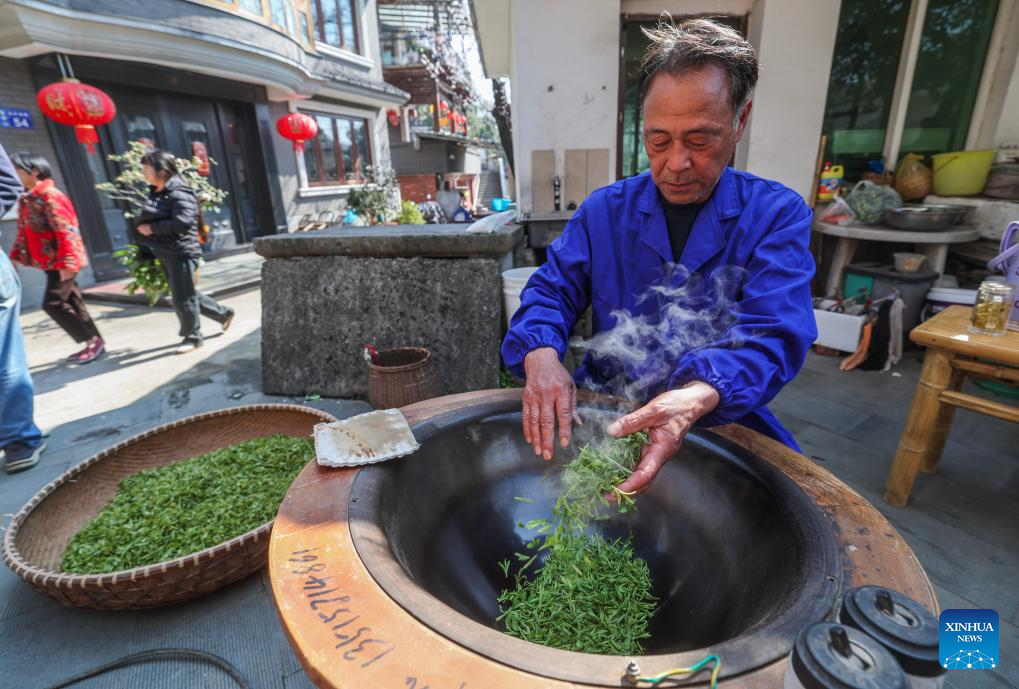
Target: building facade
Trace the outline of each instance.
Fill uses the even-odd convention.
[[[654,24],[665,10],[677,19],[702,16],[718,19],[740,30],[757,49],[761,71],[747,130],[735,156],[734,166],[784,183],[808,199],[813,188],[821,134],[827,135],[826,158],[859,166],[878,158],[893,166],[906,153],[1017,146],[1019,115],[1019,3],[1009,0],[731,0],[530,0],[471,0],[487,76],[510,78],[517,196],[521,212],[552,212],[554,178],[563,179],[562,204],[579,203],[591,189],[647,168],[642,143],[636,66],[647,42],[639,29]]]
[[[408,102],[402,107],[391,109],[389,136],[392,160],[403,198],[420,203],[430,198],[435,199],[446,186],[463,194],[471,207],[489,202],[493,196],[501,195],[499,168],[500,149],[492,143],[478,140],[467,124],[469,110],[475,99],[467,66],[453,44],[465,39],[473,40],[474,34],[467,6],[462,0],[377,0],[383,71],[385,82],[409,94]]]
[[[208,167],[213,183],[229,193],[221,211],[204,219],[214,232],[207,248],[212,257],[244,247],[256,236],[289,231],[307,214],[342,210],[349,189],[365,182],[370,166],[390,166],[387,109],[401,107],[408,95],[383,81],[375,0],[163,0],[157,3],[127,3],[114,0],[0,0],[0,141],[9,152],[28,150],[44,154],[55,164],[57,183],[69,193],[77,208],[91,264],[91,278],[100,281],[123,274],[112,253],[131,241],[133,230],[117,205],[95,192],[94,185],[117,174],[105,155],[126,150],[129,141],[140,140],[182,156],[209,156],[216,162]],[[35,92],[65,75],[68,64],[76,79],[107,91],[117,106],[117,118],[99,129],[98,154],[92,156],[76,141],[72,128],[50,122],[36,109]],[[275,120],[294,110],[314,116],[320,132],[303,153],[276,133]],[[8,219],[2,229],[4,244],[9,244],[13,230]],[[27,113],[30,121],[1,116]]]

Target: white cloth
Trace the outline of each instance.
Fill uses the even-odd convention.
[[[335,467],[350,467],[375,463],[407,455],[420,448],[403,414],[397,408],[370,412],[336,422],[317,424],[314,428],[314,438],[317,460],[320,465]]]
[[[487,216],[474,222],[466,228],[466,232],[486,234],[495,232],[501,226],[514,222],[516,218],[516,210],[509,210]]]
[[[904,336],[903,327],[903,313],[905,305],[901,298],[896,298],[889,310],[889,327],[890,331],[889,342],[889,353],[883,370],[886,371],[901,361],[903,350],[903,340]]]

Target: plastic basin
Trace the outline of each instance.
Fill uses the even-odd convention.
[[[996,150],[961,151],[933,155],[933,184],[935,194],[942,196],[964,196],[980,194],[983,190],[996,154]]]

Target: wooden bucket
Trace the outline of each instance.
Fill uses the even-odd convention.
[[[442,385],[432,361],[430,352],[424,348],[395,348],[379,351],[380,364],[368,363],[368,401],[376,409],[397,408],[442,395]]]

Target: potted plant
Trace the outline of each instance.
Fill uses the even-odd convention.
[[[347,198],[347,207],[369,225],[393,223],[398,217],[399,187],[396,181],[395,175],[391,169],[374,169],[368,166],[365,175],[367,181],[364,185],[351,189]]]

